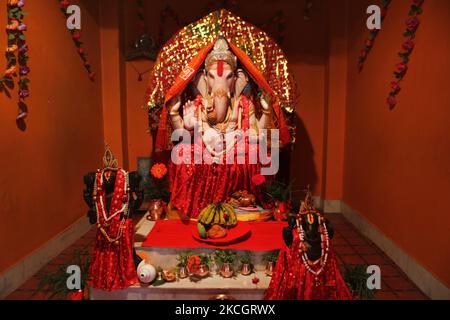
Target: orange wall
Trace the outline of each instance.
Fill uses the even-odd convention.
[[[26,10],[30,14],[25,18],[29,28],[27,36],[30,47],[31,87],[31,96],[28,101],[30,113],[28,118],[26,131],[22,132],[16,127],[15,118],[17,114],[16,91],[12,92],[12,98],[8,98],[4,93],[0,94],[1,115],[0,120],[0,221],[0,273],[52,238],[86,213],[86,207],[82,200],[83,180],[84,174],[100,165],[103,151],[103,133],[100,86],[100,78],[94,83],[90,81],[71,39],[57,1],[27,1]],[[99,30],[96,22],[99,14],[96,2],[86,0],[81,2],[83,12],[82,21],[84,42],[94,69],[99,74]],[[6,46],[6,36],[3,31],[0,35],[0,42]],[[0,14],[0,25],[6,25],[6,15]]]
[[[404,81],[396,109],[390,112],[385,102],[393,76],[392,72],[399,59],[397,55],[403,40],[402,34],[410,0],[393,1],[384,25],[373,50],[368,59],[364,70],[360,75],[356,71],[357,56],[367,32],[364,28],[364,10],[371,1],[350,1],[348,55],[349,53],[345,154],[344,201],[362,214],[407,253],[450,287],[450,237],[448,231],[450,223],[450,204],[449,200],[450,180],[450,93],[448,83],[450,71],[450,39],[447,34],[450,29],[450,2],[445,0],[426,0],[424,6],[424,14],[421,18],[421,25],[416,38],[416,48],[412,54],[409,71]]]
[[[138,74],[133,66],[140,72],[143,72],[152,68],[154,62],[146,61],[126,62],[126,89],[127,97],[126,101],[128,137],[128,148],[129,170],[137,170],[138,158],[141,157],[149,157],[152,152],[152,140],[148,130],[148,113],[145,98],[145,94],[148,83],[149,72],[143,75],[143,81],[138,81]]]

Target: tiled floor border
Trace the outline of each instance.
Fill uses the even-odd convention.
[[[344,202],[340,201],[340,207],[345,218],[357,228],[360,232],[374,243],[389,257],[399,266],[402,270],[426,295],[432,299],[450,299],[450,288],[446,287],[443,283],[416,261],[412,258],[392,241],[381,232],[378,228],[368,221],[359,213],[354,210]],[[336,204],[334,203],[332,208],[336,208]]]
[[[91,227],[87,219],[84,216],[77,221],[52,239],[7,270],[0,275],[0,299],[3,299],[18,288],[51,260],[59,254],[65,249],[85,234]]]

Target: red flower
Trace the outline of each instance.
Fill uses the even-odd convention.
[[[252,182],[255,186],[259,186],[265,183],[266,181],[266,177],[263,175],[259,174],[252,176]]]
[[[415,16],[407,19],[406,23],[408,30],[413,32],[417,29],[420,24],[420,23],[419,19]]]
[[[64,0],[60,2],[60,6],[65,9],[70,5],[69,1],[68,0]]]
[[[256,276],[252,279],[252,283],[256,285],[259,283],[260,279]]]
[[[402,47],[405,51],[410,52],[414,49],[415,45],[413,41],[412,40],[408,40],[403,43]]]
[[[188,260],[188,268],[189,272],[194,274],[197,273],[198,270],[201,262],[201,260],[199,256],[190,256]]]
[[[155,164],[151,169],[150,172],[154,178],[158,179],[162,179],[167,173],[167,168],[164,164],[160,163],[157,163],[159,164]]]
[[[81,38],[81,33],[79,31],[75,31],[74,33],[73,31],[72,38],[75,40],[80,40]]]
[[[407,71],[408,69],[408,67],[406,63],[402,62],[398,64],[397,65],[396,67],[398,72],[403,73]]]
[[[387,102],[389,106],[391,109],[396,106],[397,102],[395,96],[391,95],[387,98]]]
[[[401,88],[398,81],[395,81],[391,82],[391,87],[394,92],[396,92],[400,91]]]

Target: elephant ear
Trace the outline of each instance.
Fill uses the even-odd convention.
[[[244,70],[242,69],[238,69],[236,73],[237,74],[235,86],[235,96],[237,97],[241,95],[244,89],[247,85],[249,81],[248,77]]]
[[[207,95],[207,85],[206,76],[204,70],[200,70],[193,79],[195,88],[196,88],[202,97],[206,97]]]

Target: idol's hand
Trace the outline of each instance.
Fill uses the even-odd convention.
[[[168,102],[169,112],[175,112],[173,113],[179,112],[180,106],[181,106],[181,102],[180,95],[177,95],[174,97]]]
[[[194,102],[189,100],[186,103],[183,107],[183,118],[186,129],[191,130],[194,128],[196,120],[195,114],[196,108],[196,106]]]
[[[184,117],[189,116],[194,116],[196,110],[196,106],[194,102],[189,100],[188,100],[184,106],[183,107],[183,113]]]
[[[262,94],[260,100],[262,108],[267,111],[268,110],[270,109],[270,106],[267,100],[267,96],[264,94]]]

